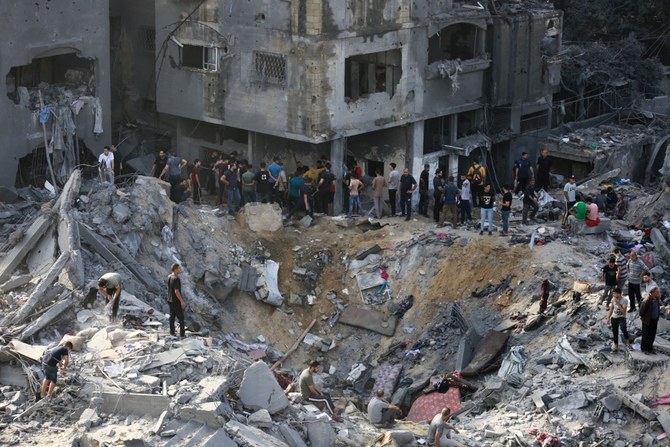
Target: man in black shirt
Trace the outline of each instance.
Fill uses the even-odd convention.
[[[402,217],[403,215],[408,222],[411,218],[412,206],[412,195],[417,185],[416,181],[413,176],[409,174],[409,169],[405,168],[402,175],[400,179],[400,197]]]
[[[531,178],[528,183],[524,191],[523,203],[522,218],[522,222],[525,226],[529,224],[528,219],[528,214],[530,210],[530,219],[535,221],[535,216],[539,208],[538,202],[535,191],[535,181]]]
[[[168,289],[168,301],[170,309],[169,326],[171,335],[176,335],[175,328],[175,319],[179,319],[180,329],[180,337],[185,337],[185,332],[184,311],[186,304],[181,291],[181,280],[178,275],[182,272],[182,270],[179,263],[174,263],[171,268],[171,273],[168,277],[167,281]]]
[[[263,203],[267,203],[270,198],[270,195],[272,191],[272,183],[270,183],[270,174],[266,167],[266,163],[261,161],[260,166],[260,170],[256,174],[254,179],[256,183],[257,200]]]
[[[63,370],[69,365],[69,352],[73,349],[73,345],[71,342],[67,342],[62,346],[57,346],[46,353],[42,359],[42,366],[45,377],[42,382],[41,391],[41,398],[45,398],[47,395],[50,399],[54,394],[57,382],[58,369]]]
[[[427,211],[428,213],[429,195],[429,165],[425,163],[423,170],[420,175],[419,188],[420,198],[418,210],[419,214],[425,217],[428,217]]]
[[[541,154],[537,161],[537,186],[538,190],[541,189],[548,191],[550,186],[550,172],[552,165],[552,159],[548,156],[548,151],[546,148],[541,150]]]
[[[509,231],[509,218],[511,211],[511,205],[513,198],[510,186],[506,184],[503,187],[503,193],[501,210],[502,222],[502,230],[501,235],[506,235]]]
[[[610,257],[607,264],[602,268],[602,272],[601,279],[605,284],[603,295],[600,302],[606,302],[608,309],[611,302],[613,290],[617,287],[617,275],[619,268],[616,263],[616,258]]]
[[[228,210],[230,215],[235,214],[239,209],[241,197],[240,192],[240,184],[238,170],[236,162],[232,162],[229,169],[225,173],[222,179],[225,185],[228,205]]]
[[[331,165],[328,161],[325,165],[325,170],[319,174],[318,181],[318,194],[320,206],[320,211],[332,216],[333,212],[333,204],[331,191],[331,187],[335,179],[335,175],[331,171]]]
[[[151,175],[156,178],[160,178],[163,172],[167,162],[168,157],[164,150],[161,150],[155,158],[154,163],[152,167],[152,171]]]

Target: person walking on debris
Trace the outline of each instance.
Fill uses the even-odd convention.
[[[479,164],[478,160],[474,160],[472,164],[467,173],[467,178],[470,179],[472,200],[472,206],[479,206],[480,200],[480,196],[486,183],[486,169]]]
[[[182,175],[181,170],[187,165],[187,161],[179,156],[174,152],[172,152],[172,156],[167,159],[166,165],[161,174],[161,178],[167,178],[169,182],[173,187],[182,181]]]
[[[492,235],[493,223],[493,208],[495,204],[495,195],[490,186],[492,185],[486,184],[483,191],[480,196],[481,214],[480,226],[480,230],[479,234],[483,236],[484,228],[484,223],[487,222],[488,235]]]
[[[465,224],[466,220],[468,221],[472,220],[472,205],[471,201],[472,197],[471,182],[471,177],[465,175],[461,175],[460,178],[461,182],[460,183],[459,188],[461,192],[460,201],[460,208],[461,224]]]
[[[115,272],[110,272],[101,276],[98,281],[98,289],[105,299],[109,308],[111,309],[111,321],[116,321],[119,307],[122,288],[121,275]]]
[[[103,182],[114,183],[114,154],[110,150],[109,146],[105,146],[103,149],[103,153],[101,153],[98,160],[100,176]]]
[[[616,257],[610,257],[607,264],[602,267],[601,272],[601,279],[605,284],[603,295],[600,300],[600,303],[606,302],[606,306],[609,307],[612,299],[613,290],[618,287],[617,280],[617,276],[619,268],[616,264]]]
[[[550,172],[553,162],[549,154],[549,150],[545,148],[541,150],[541,154],[537,161],[537,183],[536,185],[538,189],[543,189],[548,192],[550,185]]]
[[[639,258],[637,252],[633,250],[630,254],[630,258],[627,263],[628,281],[628,295],[630,302],[630,307],[629,312],[634,312],[636,309],[636,304],[638,305],[642,302],[641,288],[642,274],[647,268],[645,264]]]
[[[524,190],[523,202],[522,217],[522,222],[524,226],[529,224],[528,216],[530,211],[530,220],[534,222],[536,214],[539,208],[538,201],[535,190],[534,185],[534,180],[531,178],[528,182]]]
[[[445,408],[433,418],[430,424],[427,437],[427,442],[429,446],[442,447],[454,447],[459,445],[456,441],[451,439],[451,431],[458,433],[460,432],[453,425],[448,423],[451,416],[451,411],[449,408]]]
[[[391,171],[387,180],[388,186],[388,190],[389,200],[391,211],[391,215],[393,218],[396,214],[397,210],[396,206],[397,202],[397,191],[399,187],[400,183],[400,175],[396,168],[396,163],[390,163]]]
[[[657,326],[660,315],[660,311],[661,293],[659,288],[656,286],[650,290],[649,295],[640,305],[640,316],[642,323],[642,330],[641,351],[648,354],[654,354],[653,346],[657,330]]]
[[[435,172],[433,180],[433,194],[434,198],[433,217],[434,222],[439,223],[440,219],[440,215],[442,208],[442,195],[444,192],[444,188],[445,184],[443,176],[443,172],[442,168],[438,168]]]
[[[342,422],[342,419],[336,410],[331,398],[327,393],[323,393],[314,382],[313,374],[319,371],[320,364],[317,360],[310,362],[309,367],[303,370],[299,377],[299,383],[300,391],[303,397],[304,401],[318,404],[325,405],[334,420],[338,422]]]
[[[421,216],[428,217],[429,193],[429,164],[425,164],[423,170],[420,175],[419,185],[419,189],[420,197],[418,211]]]
[[[566,202],[566,212],[563,220],[563,224],[565,227],[568,223],[568,219],[571,210],[576,203],[576,195],[577,189],[575,177],[571,176],[569,179],[568,183],[565,184],[564,189],[564,195]]]
[[[449,214],[453,228],[457,228],[458,222],[458,216],[457,203],[460,192],[454,183],[454,177],[449,175],[447,183],[444,188],[443,201],[444,205],[444,209],[440,219],[439,226],[443,228],[447,214]]]
[[[503,187],[503,192],[501,209],[502,227],[501,236],[507,236],[509,232],[509,217],[511,213],[511,207],[513,196],[509,185],[505,184]]]
[[[400,190],[401,210],[402,216],[404,216],[406,221],[411,220],[412,206],[412,196],[415,189],[416,189],[417,183],[413,176],[409,172],[409,168],[404,168],[402,176],[400,178]]]
[[[626,321],[626,313],[629,301],[627,298],[622,297],[621,289],[616,286],[613,290],[613,298],[611,303],[608,302],[609,310],[605,321],[611,323],[613,338],[613,344],[612,351],[614,352],[618,351],[619,345],[619,329],[621,329],[626,345],[629,346],[631,341],[627,330]]]
[[[389,403],[384,397],[384,391],[378,389],[368,404],[367,408],[368,418],[371,424],[379,428],[389,428],[393,426],[395,421],[395,416],[401,416],[402,412],[400,408]]]
[[[42,382],[41,389],[41,398],[44,399],[45,397],[52,398],[56,388],[59,369],[62,373],[66,369],[69,364],[69,358],[70,352],[73,348],[73,344],[70,342],[65,342],[63,346],[57,346],[47,352],[42,359],[42,367],[45,377]]]
[[[627,267],[626,269],[627,260],[625,256],[621,252],[619,248],[615,248],[611,254],[615,257],[617,268],[617,287],[623,290],[625,284],[627,279]]]
[[[182,272],[180,264],[174,263],[171,268],[171,274],[167,277],[168,293],[168,302],[170,310],[169,323],[170,335],[176,335],[175,328],[175,319],[179,319],[180,331],[180,337],[185,337],[185,332],[184,311],[186,304],[181,291],[181,280],[178,275]]]
[[[520,159],[515,162],[514,171],[515,193],[518,194],[521,192],[523,192],[525,196],[527,187],[530,181],[534,178],[534,174],[532,164],[530,160],[528,160],[528,156],[527,152],[522,152]]]

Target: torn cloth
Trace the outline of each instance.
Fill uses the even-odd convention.
[[[666,395],[658,397],[652,404],[651,406],[664,405],[670,405],[670,394],[666,394]]]

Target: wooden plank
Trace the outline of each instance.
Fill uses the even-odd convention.
[[[305,337],[316,323],[316,318],[310,324],[291,347],[284,355],[284,356],[277,361],[272,365],[270,369],[273,370],[280,366],[290,354],[294,352],[300,344]]]

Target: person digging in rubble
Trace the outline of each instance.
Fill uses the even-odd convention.
[[[396,416],[402,416],[402,410],[398,407],[389,403],[384,397],[384,391],[378,389],[368,404],[367,408],[368,418],[371,424],[378,428],[389,428],[394,425]]]
[[[320,364],[317,360],[310,362],[309,367],[303,370],[299,377],[299,387],[304,401],[314,403],[318,405],[324,405],[335,421],[339,422],[343,421],[335,407],[330,396],[326,393],[322,392],[314,382],[313,375],[319,371]]]
[[[300,197],[297,203],[291,210],[287,216],[285,220],[290,220],[291,218],[297,211],[304,210],[306,214],[313,218],[314,212],[314,199],[315,189],[312,185],[312,181],[310,177],[304,175],[303,179],[303,183],[300,187]]]
[[[429,446],[442,447],[455,447],[459,445],[459,443],[451,439],[451,431],[458,433],[460,432],[452,425],[448,423],[451,416],[451,411],[449,408],[445,408],[440,412],[431,421],[428,433],[427,440]]]
[[[619,328],[622,331],[626,345],[626,346],[630,346],[631,340],[628,333],[626,323],[626,314],[629,302],[628,299],[623,297],[621,289],[617,287],[613,289],[613,296],[612,301],[609,305],[609,310],[605,321],[611,324],[613,339],[612,351],[617,352],[619,348]]]
[[[42,382],[41,391],[41,398],[52,398],[56,388],[59,371],[63,372],[67,367],[69,363],[69,358],[70,352],[73,348],[73,344],[71,342],[67,342],[62,346],[57,346],[47,352],[42,359],[42,367],[45,377]]]
[[[530,221],[535,222],[535,217],[537,212],[539,208],[538,199],[536,195],[534,179],[531,178],[525,182],[527,183],[524,190],[523,189],[524,194],[522,202],[523,203],[522,214],[522,225],[529,225],[529,221],[528,217],[530,212]]]
[[[107,306],[111,308],[111,321],[116,322],[122,288],[121,275],[115,272],[110,272],[101,276],[98,281],[98,289],[105,299],[107,303]]]
[[[182,272],[180,264],[174,263],[171,267],[171,274],[167,277],[168,293],[168,302],[170,310],[169,323],[170,334],[174,336],[176,335],[175,326],[175,319],[179,319],[180,331],[180,337],[185,337],[185,332],[184,311],[186,304],[181,291],[181,280],[178,275]]]
[[[648,296],[640,305],[639,313],[642,323],[642,329],[641,352],[648,354],[654,354],[653,346],[657,330],[658,322],[660,315],[661,292],[657,285],[651,289]]]

